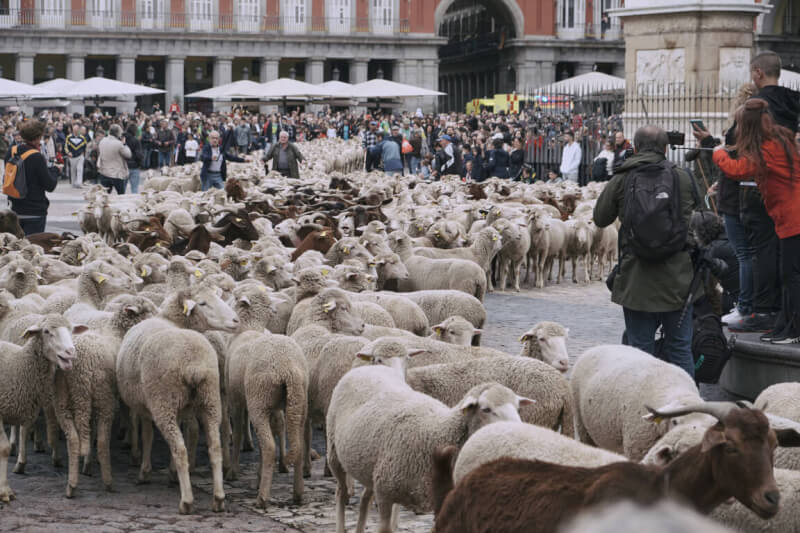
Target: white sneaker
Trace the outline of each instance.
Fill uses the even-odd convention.
[[[733,311],[721,317],[722,325],[729,325],[733,323],[739,322],[744,319],[744,316],[739,312],[738,308],[734,308]]]

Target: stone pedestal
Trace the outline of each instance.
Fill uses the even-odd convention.
[[[625,134],[632,138],[634,130],[648,121],[669,129],[687,132],[687,141],[691,141],[689,118],[702,118],[713,134],[718,135],[726,127],[731,95],[735,93],[739,86],[749,80],[749,67],[754,41],[754,19],[760,14],[768,11],[770,6],[750,0],[626,0],[626,7],[612,12],[623,20],[626,47],[625,64],[626,91]],[[659,98],[661,112],[654,118],[652,102],[648,113],[642,100]],[[713,97],[711,107],[707,98],[695,98],[699,91]]]
[[[169,109],[170,104],[173,102],[175,97],[182,97],[184,93],[184,56],[168,56],[166,63],[166,85],[165,110]]]

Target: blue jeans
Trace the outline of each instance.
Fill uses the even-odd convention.
[[[139,193],[140,169],[138,168],[129,169],[129,176],[130,192],[134,194]]]
[[[665,340],[661,352],[658,357],[685,370],[690,376],[694,377],[694,363],[691,346],[693,333],[693,327],[691,310],[686,314],[679,330],[677,326],[681,310],[657,313],[631,310],[623,307],[627,336],[629,345],[656,356],[655,333],[661,324]]]
[[[149,169],[151,164],[151,160],[152,148],[144,148],[143,151],[144,161],[142,169]]]
[[[418,157],[412,156],[408,156],[408,166],[410,174],[416,174],[419,170],[420,163],[421,159]]]
[[[170,162],[170,160],[171,152],[160,152],[159,150],[158,155],[158,162],[159,168],[164,167],[168,167]]]
[[[20,226],[26,236],[33,234],[41,233],[45,232],[46,222],[46,216],[38,217],[29,217],[19,216],[19,222]]]
[[[724,224],[728,238],[735,252],[739,265],[739,280],[740,288],[737,307],[741,315],[747,315],[751,314],[753,310],[753,293],[754,289],[753,272],[753,266],[752,262],[755,251],[751,245],[739,216],[734,215],[724,214]]]
[[[217,189],[223,189],[223,183],[222,176],[221,172],[214,172],[208,171],[205,176],[201,183],[202,191],[206,191],[213,187]]]

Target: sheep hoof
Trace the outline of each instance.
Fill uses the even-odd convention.
[[[278,468],[279,473],[288,473],[289,471],[287,466],[283,463],[279,463]]]
[[[23,475],[25,474],[25,467],[26,463],[21,462],[17,462],[13,470],[13,473]]]
[[[66,498],[70,499],[74,497],[77,487],[74,487],[68,484],[66,488],[65,495]]]
[[[0,488],[0,502],[8,503],[16,498],[14,492],[8,487]]]
[[[104,489],[105,487],[106,492],[113,493],[115,493],[116,492],[112,484],[104,484]]]
[[[231,468],[225,476],[225,480],[228,481],[234,481],[238,480],[239,476],[238,470],[237,472],[232,469]]]
[[[179,514],[187,515],[188,514],[192,514],[193,512],[193,502],[187,502],[181,501],[179,505]]]
[[[52,458],[51,463],[52,461],[52,466],[56,468],[60,468],[63,467],[63,463],[61,457],[55,456],[55,454]]]
[[[141,470],[137,479],[137,484],[146,484],[150,483],[150,472],[141,472]]]
[[[321,456],[316,450],[312,448],[310,452],[310,456],[312,461],[315,461],[321,458]]]
[[[303,497],[302,493],[300,494],[293,494],[293,504],[298,505],[298,506],[303,504]]]
[[[267,498],[263,498],[259,496],[256,501],[256,507],[259,508],[263,509],[267,509],[269,505],[269,499]]]
[[[307,478],[305,479],[311,478],[311,473],[310,469],[303,468],[303,478]]]
[[[254,451],[254,448],[252,444],[247,442],[245,438],[245,441],[242,446],[242,451],[245,452],[250,452]]]
[[[225,510],[225,499],[223,496],[222,498],[214,497],[213,500],[212,507],[212,511],[215,512],[224,512]]]

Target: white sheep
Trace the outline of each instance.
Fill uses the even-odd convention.
[[[210,330],[237,331],[239,324],[234,312],[220,299],[215,290],[201,285],[189,291],[179,291],[169,296],[163,303],[158,317],[146,320],[133,327],[125,336],[116,363],[116,375],[120,396],[134,415],[140,416],[142,423],[143,454],[139,477],[140,481],[147,481],[151,470],[152,422],[157,426],[168,443],[181,490],[180,512],[184,514],[192,512],[193,500],[187,451],[181,432],[178,419],[182,411],[190,410],[203,422],[206,432],[213,482],[213,511],[223,511],[225,498],[222,477],[222,455],[219,430],[222,416],[218,356],[209,342],[200,332]]]
[[[520,292],[520,268],[528,255],[531,244],[530,235],[526,226],[511,220],[499,219],[492,224],[500,232],[502,239],[502,247],[498,254],[498,282],[500,291],[505,291],[507,276],[511,275],[514,291]]]
[[[389,365],[355,368],[346,374],[335,387],[327,418],[328,464],[337,481],[337,533],[344,533],[345,509],[348,498],[346,475],[351,476],[365,487],[359,508],[358,531],[363,531],[369,506],[374,494],[380,514],[380,533],[392,532],[393,505],[397,503],[420,513],[432,510],[430,468],[430,458],[435,450],[446,445],[461,446],[469,435],[484,425],[499,420],[519,420],[518,407],[531,402],[500,385],[488,383],[475,387],[453,408],[410,388],[402,379],[402,362]],[[384,340],[373,344],[362,356],[368,358],[389,357],[392,352],[396,358],[406,359],[406,347]]]
[[[590,282],[590,275],[592,268],[592,261],[591,248],[594,236],[587,222],[580,219],[573,219],[566,222],[567,229],[565,246],[566,252],[566,259],[571,260],[572,270],[572,281],[576,283],[578,282],[577,268],[579,259],[583,259],[585,267],[585,271],[583,280],[586,284]]]
[[[578,515],[576,520],[563,529],[563,533],[672,533],[681,532],[704,533],[732,533],[732,530],[720,525],[692,510],[672,502],[663,502],[653,506],[641,507],[628,501],[607,506],[599,506]],[[744,529],[743,533],[755,533],[755,529]],[[714,514],[726,506],[718,506]],[[775,519],[762,522],[772,524]]]
[[[475,262],[482,267],[487,276],[487,285],[491,271],[491,266],[492,260],[503,247],[503,241],[498,231],[490,227],[481,230],[475,237],[473,242],[469,247],[444,249],[439,248],[419,247],[413,249],[413,254],[435,259],[444,259],[457,258],[471,260]]]
[[[15,472],[24,473],[27,456],[27,428],[33,424],[41,408],[52,401],[54,379],[56,368],[67,371],[71,369],[75,358],[75,350],[72,335],[86,331],[85,325],[72,325],[63,317],[52,314],[29,326],[25,333],[26,342],[22,347],[0,341],[0,365],[3,369],[3,378],[0,382],[0,502],[8,502],[15,497],[7,481],[8,463],[11,447],[5,432],[4,423],[22,426]]]
[[[441,323],[449,317],[456,315],[462,316],[477,328],[483,328],[487,317],[486,310],[481,301],[475,297],[456,290],[424,290],[403,293],[402,296],[410,300],[419,306],[425,314],[430,324]]]
[[[470,346],[479,344],[474,337],[481,335],[482,330],[475,328],[471,323],[461,316],[455,315],[438,324],[431,327],[432,333],[431,338],[448,343],[463,346]]]
[[[536,324],[521,336],[519,340],[523,345],[520,356],[540,360],[563,372],[569,371],[569,361],[566,340],[570,330],[555,322],[544,321]]]
[[[682,423],[712,420],[708,415],[693,414],[656,424],[643,418],[647,413],[645,406],[689,405],[702,402],[696,385],[691,377],[683,370],[633,347],[618,345],[602,345],[588,349],[579,357],[572,371],[571,384],[574,397],[576,427],[580,440],[622,454],[635,461],[641,460],[655,442],[671,428]]]
[[[766,413],[773,414],[796,421],[800,421],[800,383],[793,382],[775,384],[762,391],[754,402],[755,407],[761,409]],[[793,448],[781,448],[776,451],[775,463],[776,467],[794,470],[800,470],[800,450]]]

